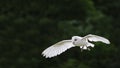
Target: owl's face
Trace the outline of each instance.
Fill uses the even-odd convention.
[[[73,36],[72,39],[73,44],[75,44],[78,40],[83,39],[81,37],[77,36]]]

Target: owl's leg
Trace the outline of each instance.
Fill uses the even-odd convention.
[[[90,52],[90,50],[89,46],[85,45],[87,47],[87,51],[88,49]]]
[[[80,45],[81,51],[86,50],[89,48],[85,45],[82,45],[81,47]]]
[[[82,53],[84,46],[80,46],[81,50]]]

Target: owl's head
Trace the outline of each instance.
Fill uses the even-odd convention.
[[[83,38],[78,36],[73,36],[72,39],[73,44],[75,42],[79,39],[79,40]]]

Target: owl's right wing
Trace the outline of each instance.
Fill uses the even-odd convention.
[[[45,58],[50,58],[58,55],[64,52],[68,49],[75,46],[75,44],[74,46],[71,40],[64,40],[62,41],[61,41],[49,47],[42,52],[43,56],[47,57]]]

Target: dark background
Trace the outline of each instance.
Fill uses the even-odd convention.
[[[120,45],[120,0],[0,0],[0,68],[120,68],[120,55],[119,51]],[[91,51],[84,51],[82,53],[79,47],[72,48],[68,50],[60,55],[56,57],[48,59],[44,58],[41,54],[43,50],[55,43],[64,39],[71,39],[72,36],[76,35],[80,36],[84,36],[88,34],[94,34],[102,36],[108,38],[111,42],[111,44],[109,45],[104,44],[100,42],[96,43],[95,44],[95,48],[92,48]]]

